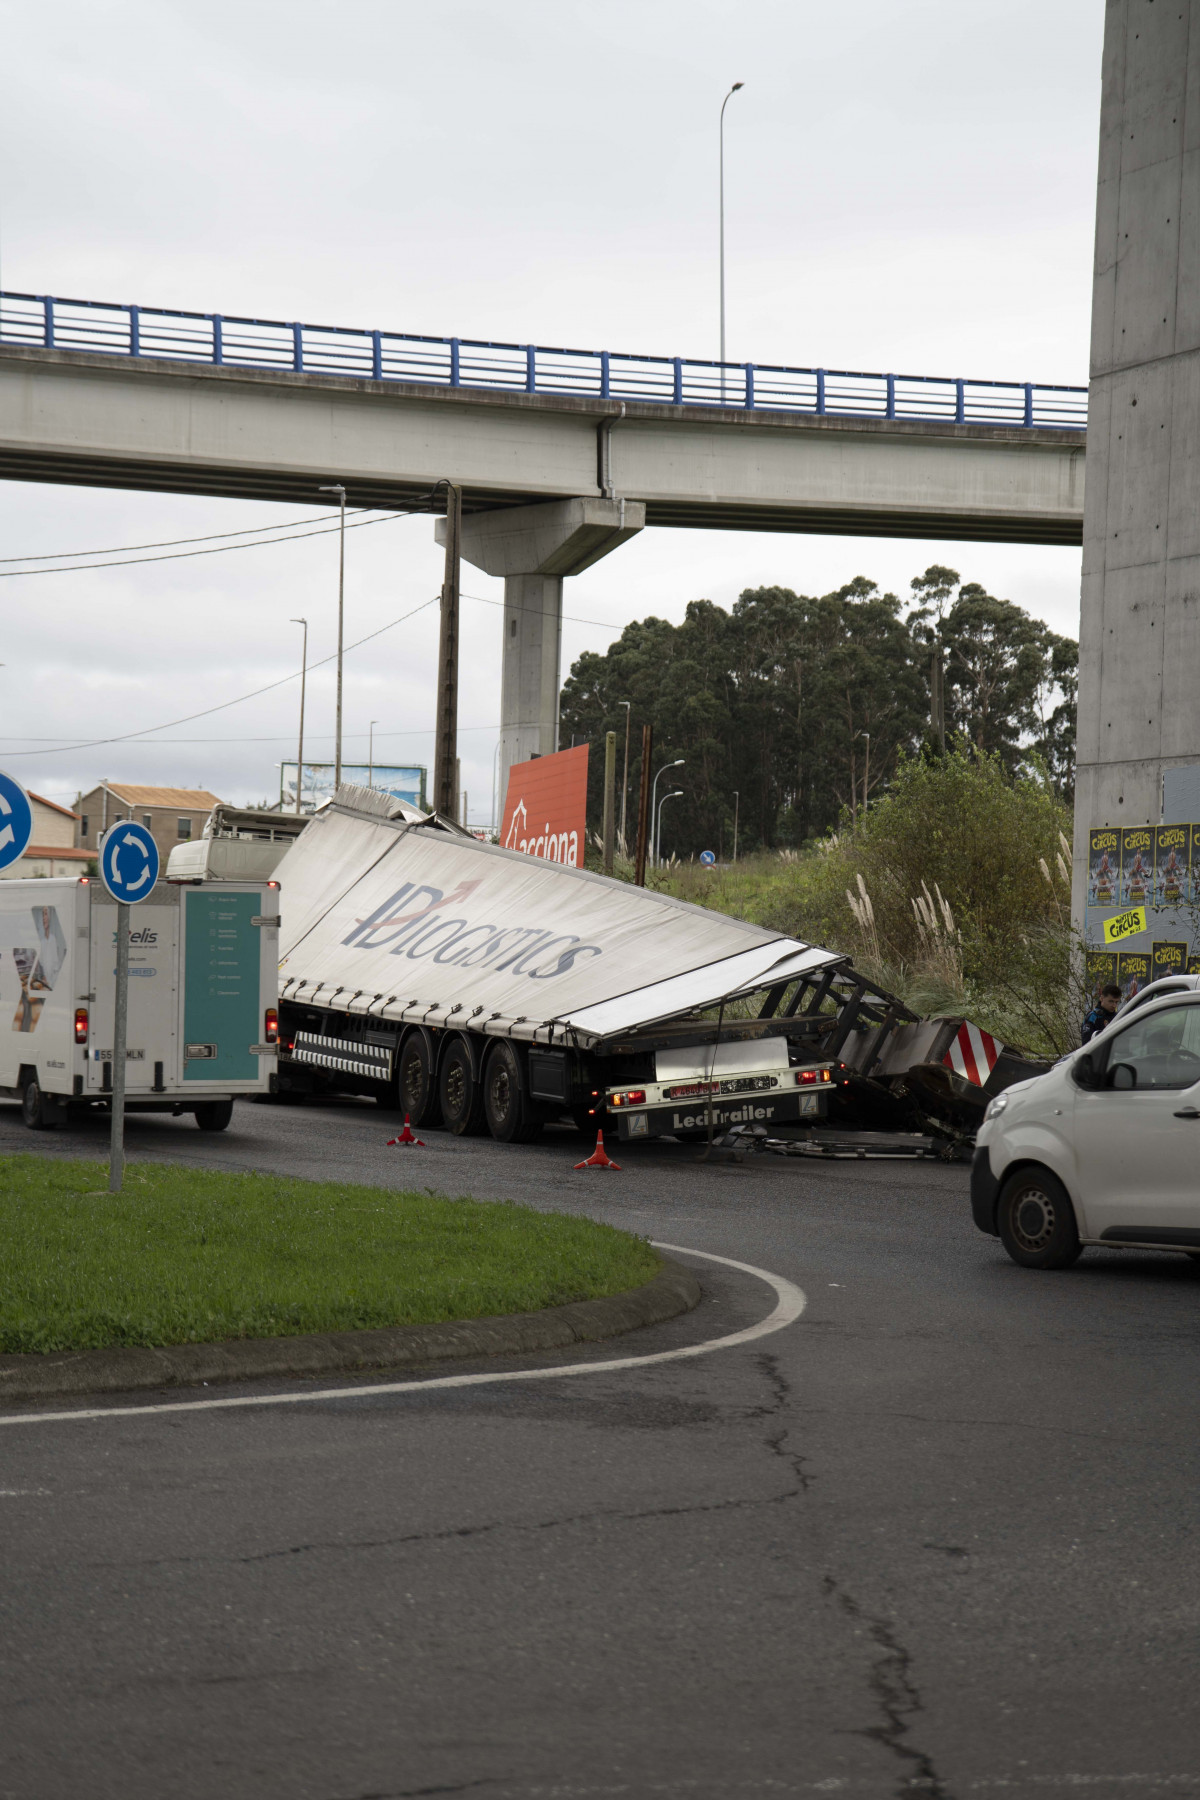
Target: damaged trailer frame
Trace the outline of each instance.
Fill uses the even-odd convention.
[[[1039,1067],[1010,1057],[975,1089],[939,1062],[962,1020],[922,1021],[838,954],[661,894],[480,842],[447,821],[368,790],[346,788],[307,825],[276,866],[282,897],[279,1065],[271,1087],[279,1099],[336,1091],[370,1095],[424,1129],[487,1131],[500,1142],[529,1142],[549,1123],[570,1119],[583,1129],[616,1128],[621,1139],[696,1138],[747,1126],[770,1130],[824,1125],[932,1130],[948,1144],[971,1135],[990,1093]]]

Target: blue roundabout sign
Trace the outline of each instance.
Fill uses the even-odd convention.
[[[17,861],[25,850],[32,836],[33,818],[31,806],[26,793],[14,779],[0,771],[0,870]]]
[[[99,858],[100,874],[106,888],[117,902],[135,903],[148,898],[158,878],[160,862],[158,849],[149,830],[131,821],[122,821],[110,828],[101,841]]]

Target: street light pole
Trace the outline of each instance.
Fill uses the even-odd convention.
[[[301,797],[302,791],[303,767],[304,727],[306,684],[307,658],[307,639],[308,621],[303,618],[296,618],[289,621],[302,624],[303,630],[302,681],[301,687],[295,812],[299,814],[302,809]]]
[[[660,858],[661,820],[662,811],[668,800],[681,796],[684,791],[678,789],[667,792],[658,803],[658,812],[655,836],[655,867],[659,866]]]
[[[736,863],[737,859],[738,837],[738,824],[740,800],[740,796],[738,790],[734,790],[735,806],[734,831],[733,838],[733,862]]]
[[[629,854],[626,833],[626,819],[631,708],[631,701],[622,701],[618,703],[627,710],[624,757],[620,834],[625,847],[625,854]]]
[[[657,783],[663,773],[672,768],[680,766],[684,766],[685,760],[681,758],[667,764],[662,765],[654,777],[651,795],[650,822],[650,836],[651,866],[657,866],[657,850],[656,831]]]
[[[730,97],[745,85],[739,80],[733,84],[723,101],[720,113],[719,136],[719,266],[720,302],[720,389],[722,405],[725,400],[726,312],[725,289],[725,229],[724,180],[724,137],[723,132],[725,108]]]
[[[346,490],[342,484],[328,484],[318,490],[338,495],[340,516],[337,653],[336,682],[335,755],[335,793],[341,782],[342,760],[343,682],[344,604],[344,567]]]

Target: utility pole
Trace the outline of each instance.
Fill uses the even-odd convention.
[[[457,779],[457,722],[461,513],[462,493],[459,487],[448,483],[446,504],[445,568],[441,599],[434,769],[434,807],[444,818],[456,819]]]
[[[369,726],[369,758],[368,767],[369,773],[368,786],[373,788],[373,732],[374,724],[379,721],[371,720]]]
[[[737,863],[738,839],[738,829],[740,798],[739,792],[734,789],[735,807],[733,842],[733,862]]]
[[[630,736],[631,702],[621,700],[618,704],[624,707],[627,713],[625,736],[620,831],[624,854],[628,855],[628,842],[626,830],[626,816],[628,785]]]
[[[863,806],[864,817],[867,809],[869,793],[869,766],[870,744],[870,733],[865,731],[860,734],[865,740],[866,746],[864,757]]]
[[[295,812],[299,814],[302,809],[301,799],[303,778],[304,721],[305,711],[307,657],[307,636],[308,624],[306,619],[300,618],[289,621],[302,624],[303,630],[302,681],[301,687]]]
[[[606,876],[612,876],[614,872],[615,798],[616,733],[609,730],[606,734],[603,805],[603,871]]]
[[[321,492],[331,492],[338,496],[340,517],[339,546],[338,617],[336,677],[335,761],[335,793],[341,782],[342,756],[343,699],[344,593],[345,509],[346,493],[344,485],[332,484],[319,488]]]
[[[636,854],[635,881],[638,886],[644,887],[648,844],[650,801],[650,767],[653,737],[653,726],[648,724],[643,727],[637,847]]]

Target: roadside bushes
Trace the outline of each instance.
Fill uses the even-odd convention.
[[[1000,758],[961,748],[902,761],[888,792],[859,817],[855,829],[831,836],[796,856],[762,856],[706,878],[700,869],[663,872],[657,884],[683,896],[853,955],[866,972],[923,1014],[963,1011],[1004,1040],[1046,1054],[1061,1054],[1076,1043],[1084,996],[1070,920],[1070,812],[1038,764],[1011,776]]]

